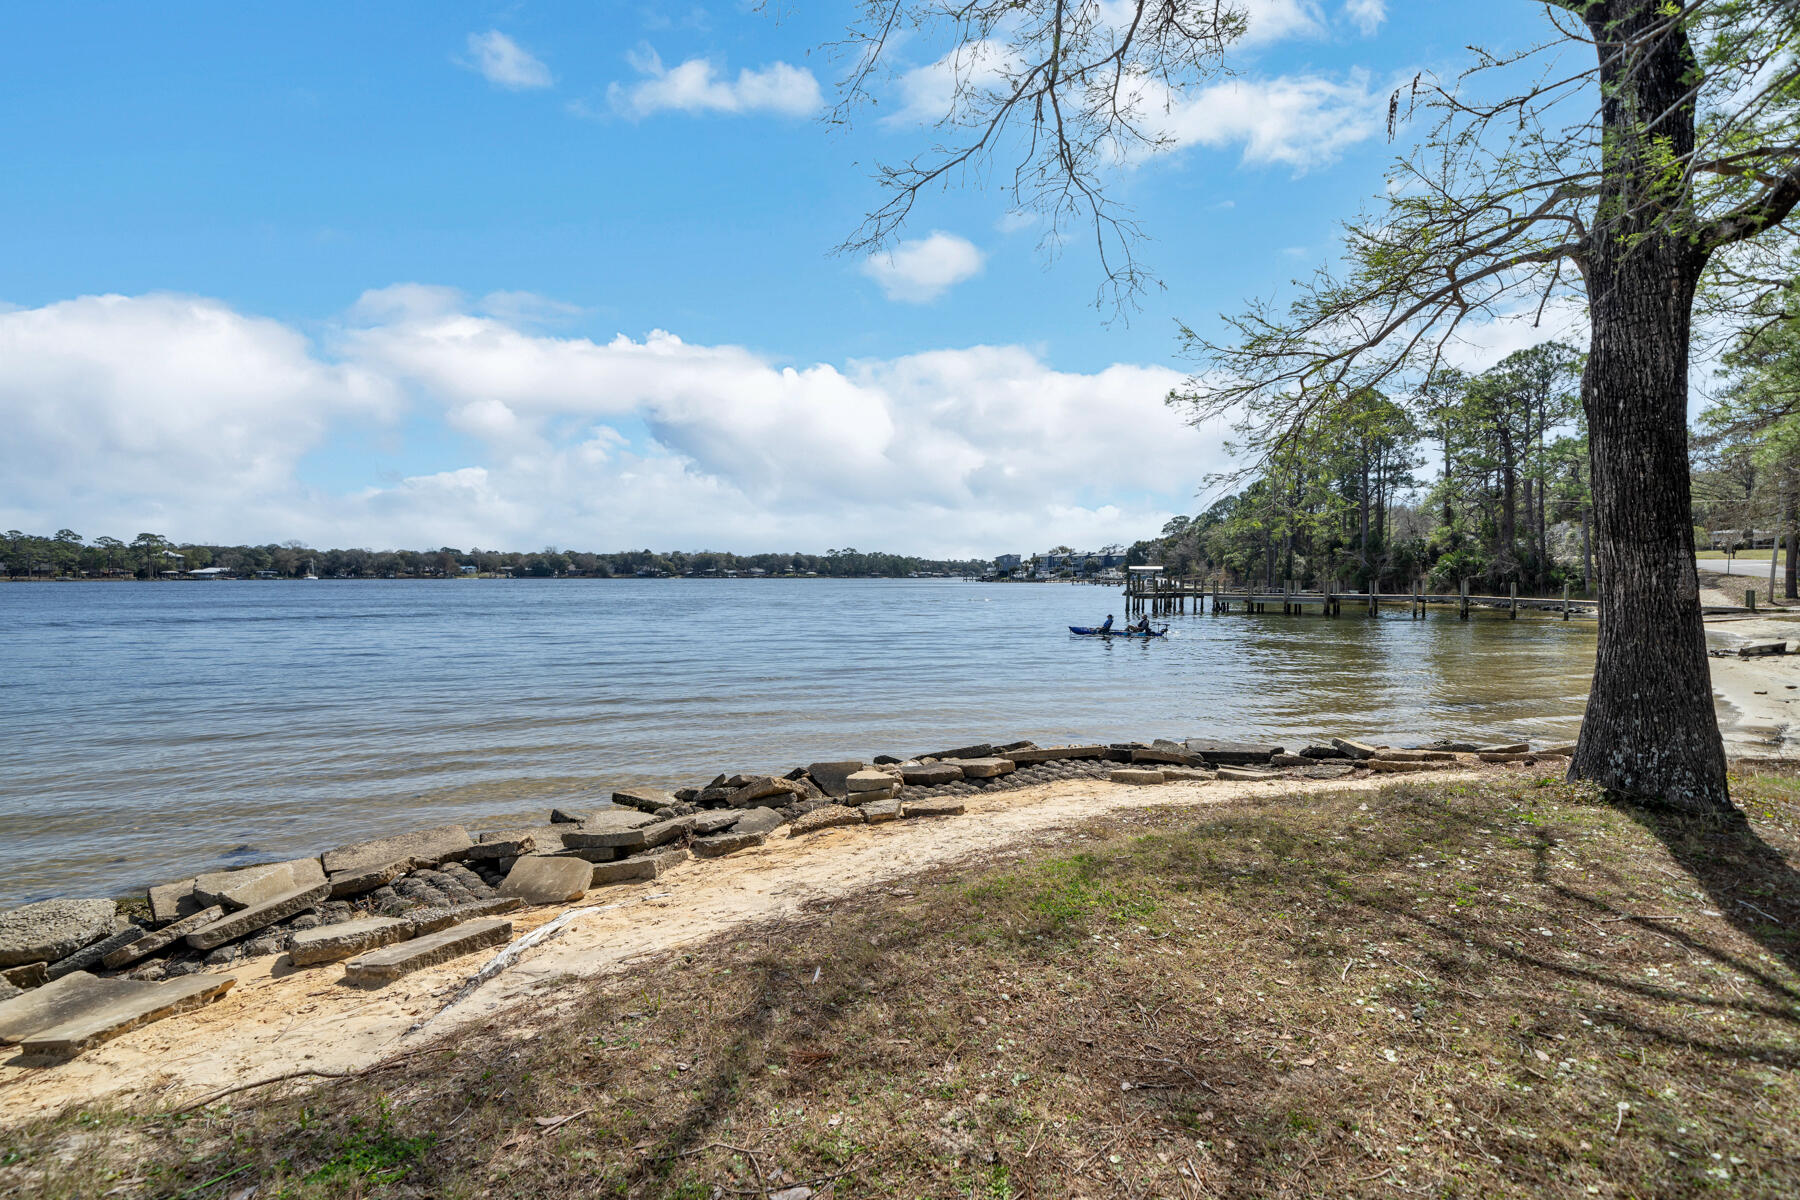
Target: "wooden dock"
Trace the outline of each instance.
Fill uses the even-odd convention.
[[[1420,583],[1410,592],[1357,592],[1336,590],[1328,585],[1322,590],[1300,590],[1291,581],[1280,589],[1242,585],[1227,587],[1205,579],[1134,576],[1127,580],[1125,590],[1127,611],[1157,615],[1196,613],[1227,614],[1232,612],[1338,616],[1347,608],[1376,615],[1383,606],[1407,608],[1411,616],[1422,617],[1430,607],[1454,608],[1463,620],[1476,608],[1505,611],[1514,620],[1521,611],[1549,612],[1567,620],[1574,616],[1597,616],[1598,601],[1572,597],[1566,587],[1560,597],[1520,596],[1515,584],[1506,595],[1472,595],[1466,580],[1457,594],[1427,593]]]

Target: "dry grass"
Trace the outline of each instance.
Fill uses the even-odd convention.
[[[1516,771],[1466,785],[1400,783],[1377,794],[1284,796],[1203,812],[1161,811],[1093,823],[1007,861],[964,865],[607,979],[558,989],[572,1002],[529,1010],[396,1070],[300,1090],[247,1094],[187,1118],[94,1111],[0,1137],[0,1195],[225,1197],[428,1196],[726,1197],[807,1185],[833,1197],[1572,1196],[1800,1195],[1800,885],[1800,784],[1768,775],[1736,781],[1749,824],[1707,827],[1613,808],[1550,778]]]

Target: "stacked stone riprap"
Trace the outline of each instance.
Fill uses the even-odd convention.
[[[143,988],[258,955],[288,952],[297,966],[374,956],[357,977],[371,984],[501,937],[497,914],[522,903],[565,903],[596,887],[650,882],[678,864],[754,849],[785,825],[790,836],[963,812],[967,796],[1071,781],[1116,780],[1122,783],[1339,777],[1359,772],[1405,773],[1439,767],[1464,752],[1501,765],[1569,753],[1571,746],[1532,751],[1527,745],[1444,741],[1406,751],[1337,737],[1290,754],[1280,745],[1193,739],[1041,747],[1026,741],[974,744],[914,757],[819,762],[779,775],[734,772],[676,792],[624,787],[603,800],[554,809],[545,824],[471,834],[452,824],[344,846],[321,855],[218,871],[151,888],[126,922],[113,901],[52,900],[0,914],[0,1015],[23,1012],[15,1002],[69,978]],[[43,1053],[74,1052],[94,1039],[224,989],[205,984],[158,993],[80,986],[86,1025],[65,1021]]]

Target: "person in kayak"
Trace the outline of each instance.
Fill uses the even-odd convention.
[[[1106,633],[1111,631],[1114,623],[1114,618],[1113,614],[1108,614],[1103,624],[1097,627],[1097,632]]]
[[[1136,625],[1127,625],[1127,633],[1148,635],[1151,631],[1151,627],[1146,613]]]

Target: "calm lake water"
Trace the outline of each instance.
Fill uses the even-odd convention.
[[[1595,648],[1592,622],[1491,615],[1369,616],[1176,616],[1164,642],[1071,638],[1065,627],[1124,613],[1118,591],[1077,585],[989,585],[950,581],[479,581],[0,585],[0,843],[9,848],[0,906],[51,895],[106,894],[220,865],[312,852],[351,840],[451,821],[489,824],[561,803],[592,804],[616,783],[685,786],[734,770],[781,772],[812,760],[924,752],[977,741],[1259,737],[1291,744],[1334,733],[1422,741],[1446,735],[1544,739],[1572,735],[1584,704]]]

